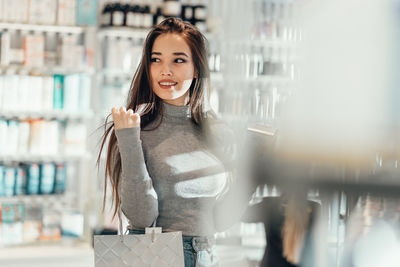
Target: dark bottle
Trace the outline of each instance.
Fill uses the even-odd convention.
[[[162,6],[162,14],[167,17],[180,17],[182,10],[182,5],[180,1],[178,0],[164,0]]]
[[[121,25],[126,26],[127,26],[127,16],[130,10],[130,5],[128,4],[125,4],[121,5],[121,6],[123,13],[123,24]]]
[[[135,8],[135,6],[131,5],[127,5],[129,6],[125,16],[126,20],[126,24],[124,24],[128,27],[134,27]]]
[[[153,20],[153,25],[157,25],[158,24],[165,19],[164,14],[163,16],[161,9],[162,11],[161,7],[158,7],[155,14],[154,13]]]
[[[192,22],[193,18],[193,6],[191,5],[185,4],[187,5],[182,5],[182,12],[181,14],[182,20],[187,21],[191,23],[194,23]]]
[[[135,5],[133,9],[133,15],[134,13],[133,22],[133,27],[137,28],[141,28],[143,23],[143,10],[140,5]]]
[[[206,12],[206,6],[204,5],[195,5],[193,8],[193,15],[194,19],[199,20],[206,20],[207,15]]]
[[[109,10],[110,18],[109,20],[110,22],[108,26],[113,26],[113,20],[115,8],[116,8],[115,3],[110,3],[109,6]]]
[[[112,26],[118,26],[116,27],[123,26],[124,20],[124,12],[122,7],[120,3],[115,3],[114,5],[114,9],[112,13]]]
[[[106,4],[103,9],[102,11],[101,18],[101,26],[103,27],[107,27],[111,25],[111,6],[110,4]]]
[[[150,6],[149,5],[145,5],[143,9],[143,14],[142,12],[143,20],[142,27],[147,29],[152,27],[153,25],[153,15],[150,10]]]

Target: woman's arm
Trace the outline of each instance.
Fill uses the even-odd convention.
[[[140,139],[140,127],[134,127],[132,128],[125,128],[116,130],[119,152],[120,150],[122,168],[120,184],[120,191],[121,209],[130,222],[133,227],[138,228],[144,228],[150,226],[156,219],[158,215],[158,202],[157,195],[153,187],[151,178],[148,173],[144,157],[141,140]]]

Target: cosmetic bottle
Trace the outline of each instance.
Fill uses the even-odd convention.
[[[178,0],[164,0],[163,4],[162,5],[162,14],[167,17],[180,17],[182,9],[182,6],[180,1]]]
[[[118,27],[123,26],[124,20],[124,11],[121,4],[120,3],[116,3],[115,2],[114,7],[112,14],[112,26]]]
[[[142,27],[146,29],[151,28],[153,25],[153,15],[150,10],[150,6],[149,5],[145,5],[143,8],[143,14],[142,12],[143,20]]]

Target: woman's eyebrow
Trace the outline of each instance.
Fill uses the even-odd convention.
[[[189,56],[183,52],[175,52],[172,54],[177,55],[184,56],[188,58]]]
[[[180,56],[184,56],[188,58],[190,57],[185,53],[183,52],[174,52],[173,55]],[[162,55],[162,53],[160,52],[152,52],[151,55]]]

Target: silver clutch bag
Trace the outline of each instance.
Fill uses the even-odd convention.
[[[130,266],[139,267],[184,267],[184,262],[182,238],[182,233],[180,232],[156,233],[154,230],[150,233],[138,235],[94,235],[95,267],[126,267]]]

